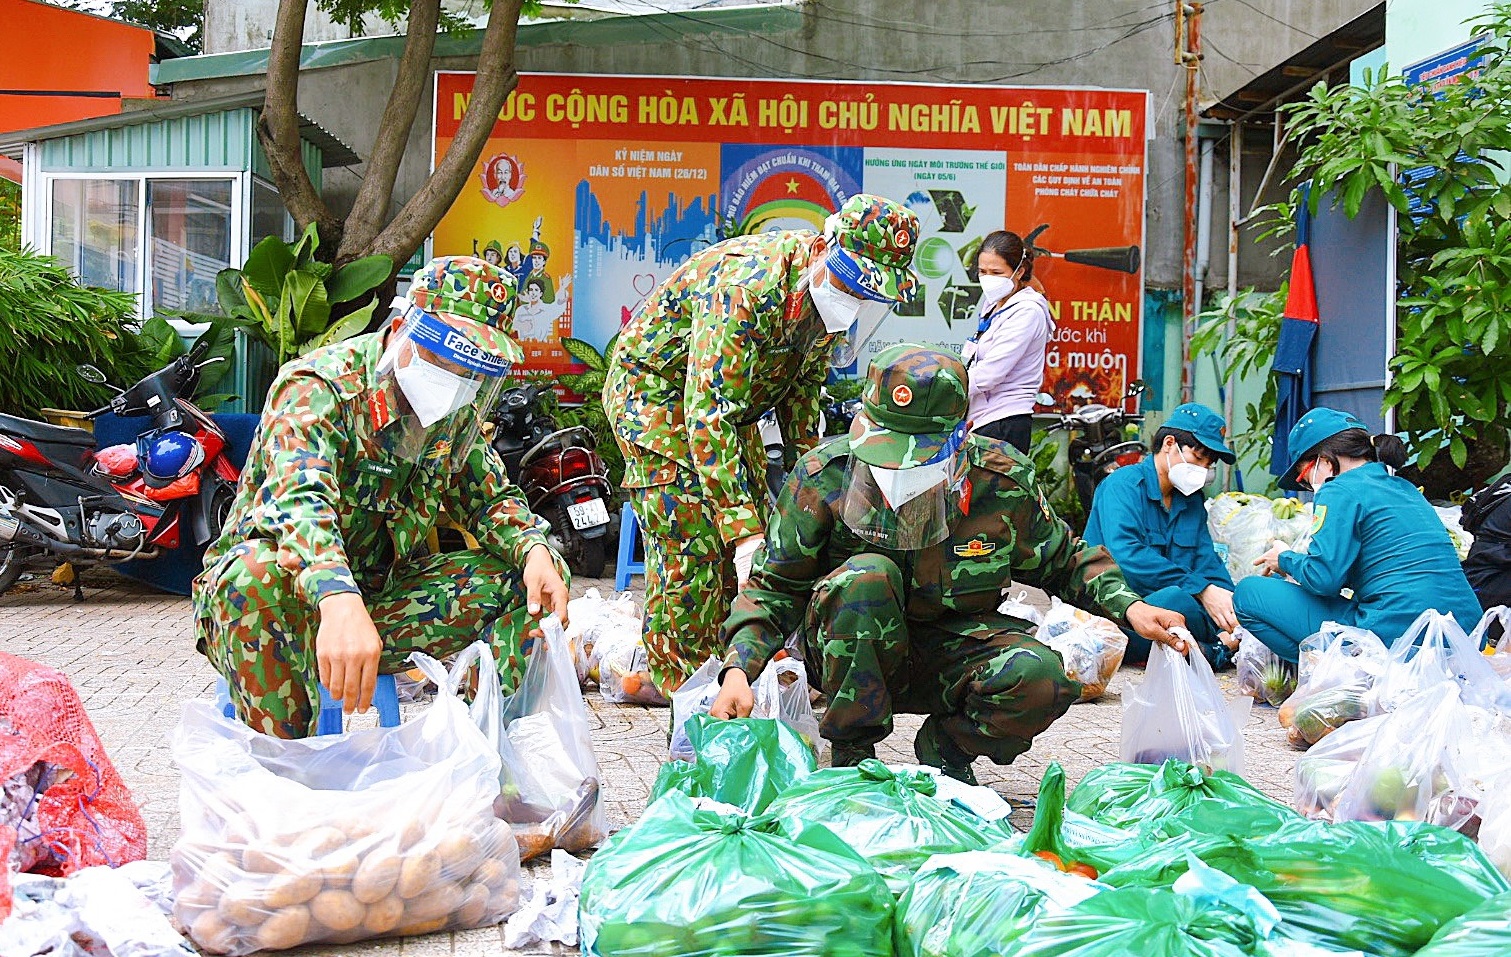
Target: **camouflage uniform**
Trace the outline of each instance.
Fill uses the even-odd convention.
[[[646,549],[646,601],[644,635],[653,681],[668,694],[708,658],[723,653],[717,632],[737,589],[732,558],[735,542],[763,532],[769,508],[764,484],[765,454],[757,422],[768,409],[776,408],[787,447],[794,457],[813,447],[819,435],[820,395],[837,335],[828,334],[805,289],[817,233],[782,232],[732,238],[699,252],[675,271],[622,330],[603,393],[604,408],[625,456],[625,485]],[[905,209],[874,197],[856,196],[846,206],[857,235],[837,242],[869,243],[862,251],[879,256],[892,245],[907,250],[899,264],[910,262],[917,221]]]
[[[531,513],[487,442],[477,438],[461,469],[453,473],[444,460],[417,464],[393,452],[402,405],[391,378],[379,378],[375,371],[385,345],[382,334],[368,334],[327,347],[284,366],[271,390],[227,524],[208,551],[193,590],[198,648],[227,680],[239,715],[251,728],[280,737],[304,737],[312,727],[319,700],[315,644],[318,601],[336,593],[361,593],[383,643],[380,672],[400,671],[411,650],[445,657],[483,636],[492,645],[506,689],[516,685],[526,659],[520,640],[529,623],[520,574],[529,550],[546,542],[547,524]],[[429,556],[424,545],[442,510],[473,531],[484,551]],[[565,566],[551,553],[565,580]]]
[[[966,439],[959,514],[943,543],[907,552],[881,549],[857,536],[843,518],[853,446],[869,440],[864,421],[851,435],[828,441],[802,458],[779,500],[764,551],[721,632],[728,649],[723,664],[742,669],[753,679],[794,630],[802,636],[803,656],[829,701],[821,732],[838,746],[867,747],[891,734],[894,712],[927,714],[925,730],[943,735],[967,758],[983,755],[1000,764],[1009,763],[1078,698],[1080,687],[1065,675],[1058,655],[1032,638],[1033,624],[997,613],[1003,592],[1017,578],[1117,621],[1137,599],[1104,548],[1084,545],[1050,509],[1036,483],[1032,465],[1007,443],[975,434]],[[905,365],[882,368],[888,349],[872,365],[864,406],[880,422],[885,414],[920,415],[939,395],[922,378],[939,372]],[[965,415],[964,369],[951,357],[959,379],[959,416]],[[919,349],[913,355],[946,357]]]

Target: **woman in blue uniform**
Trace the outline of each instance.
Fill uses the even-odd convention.
[[[1283,489],[1315,491],[1311,544],[1303,555],[1278,544],[1254,563],[1263,566],[1265,576],[1283,574],[1293,580],[1254,576],[1238,583],[1233,602],[1238,621],[1286,661],[1296,661],[1299,644],[1328,621],[1368,629],[1388,643],[1401,636],[1425,608],[1452,614],[1467,629],[1479,619],[1479,604],[1459,564],[1456,551],[1439,518],[1415,486],[1392,473],[1406,461],[1405,447],[1397,437],[1386,435],[1372,437],[1355,417],[1326,407],[1307,412],[1290,432],[1289,449],[1298,450],[1279,484]],[[1353,592],[1349,599],[1339,594],[1345,587]]]

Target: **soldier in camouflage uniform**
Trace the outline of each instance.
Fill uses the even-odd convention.
[[[855,195],[827,222],[823,235],[799,230],[737,237],[704,249],[678,268],[645,303],[621,332],[603,394],[604,407],[626,459],[625,486],[643,533],[647,570],[644,636],[653,681],[667,694],[709,658],[723,653],[717,631],[762,539],[768,508],[764,485],[765,457],[757,420],[775,407],[787,447],[794,456],[812,447],[819,437],[820,391],[838,344],[855,353],[894,304],[913,301],[919,286],[909,267],[919,231],[915,216],[903,207],[875,196]]]
[[[507,690],[517,684],[527,654],[522,647],[545,603],[565,616],[565,566],[546,542],[547,525],[532,513],[480,432],[520,347],[509,336],[517,300],[514,279],[506,270],[470,256],[436,259],[419,272],[389,329],[326,347],[285,365],[273,385],[224,532],[205,554],[205,568],[194,584],[198,648],[227,680],[239,717],[262,733],[288,738],[308,735],[319,704],[317,679],[350,711],[367,709],[377,674],[401,670],[412,650],[444,657],[483,636],[491,643]],[[473,530],[484,551],[426,556],[423,545],[442,510]]]
[[[803,657],[829,700],[821,731],[833,744],[836,767],[874,756],[874,744],[892,732],[894,712],[927,714],[914,746],[919,760],[972,784],[971,760],[983,755],[1000,764],[1009,763],[1077,699],[1081,688],[1064,674],[1058,655],[1032,638],[1034,625],[996,611],[1014,576],[1182,650],[1185,644],[1168,631],[1184,624],[1180,615],[1147,605],[1128,586],[1106,550],[1083,544],[1046,504],[1029,462],[1006,442],[966,432],[967,372],[955,356],[903,343],[879,353],[869,370],[862,408],[848,436],[831,439],[802,458],[784,490],[749,584],[740,593],[721,633],[728,649],[715,717],[747,715],[751,704],[750,682],[796,630],[803,637]]]

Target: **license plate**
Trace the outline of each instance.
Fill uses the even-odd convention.
[[[567,509],[568,516],[574,528],[580,530],[599,526],[609,523],[609,517],[605,503],[599,499],[591,499],[587,501],[569,505]]]

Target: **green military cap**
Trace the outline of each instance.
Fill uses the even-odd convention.
[[[967,372],[958,357],[917,344],[901,343],[883,350],[871,361],[861,410],[854,418],[850,433],[850,448],[856,459],[880,468],[903,469],[939,462],[956,452],[965,440],[968,405]]]

